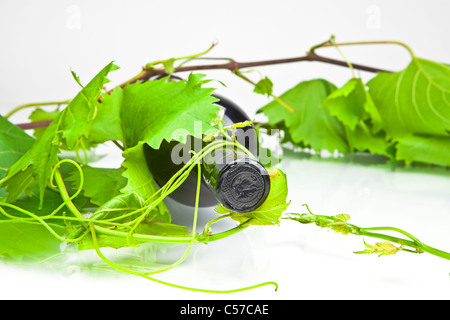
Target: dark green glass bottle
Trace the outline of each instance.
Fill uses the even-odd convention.
[[[270,178],[268,172],[262,164],[238,149],[231,148],[220,148],[206,157],[202,161],[202,182],[200,188],[199,206],[204,207],[215,206],[218,202],[230,210],[237,212],[247,212],[255,210],[265,201],[270,190]],[[198,152],[208,144],[199,139],[190,137],[184,144],[174,141],[168,142],[164,140],[159,149],[153,149],[148,144],[144,147],[147,164],[157,184],[162,186],[179,170],[184,166],[185,162],[178,159],[174,160],[179,151],[194,150]],[[196,167],[186,179],[169,197],[182,204],[194,207],[198,173]],[[215,103],[224,110],[224,125],[228,126],[233,124],[250,120],[244,111],[233,102],[223,97],[215,95],[219,101]],[[255,157],[258,152],[257,134],[253,126],[235,128],[235,136],[238,142],[247,148]]]

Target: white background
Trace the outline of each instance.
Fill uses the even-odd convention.
[[[69,71],[75,70],[84,84],[111,60],[122,68],[110,74],[110,87],[134,76],[146,62],[203,51],[213,42],[219,43],[209,56],[234,58],[239,61],[263,60],[303,55],[311,46],[326,40],[334,33],[338,41],[397,40],[407,43],[419,57],[450,63],[448,35],[450,2],[446,1],[234,1],[19,1],[0,2],[0,112],[4,114],[13,107],[24,103],[71,99],[79,89]],[[229,289],[274,280],[280,285],[277,293],[270,287],[226,295],[203,294],[166,287],[138,277],[108,272],[94,272],[82,266],[91,257],[76,253],[69,255],[64,265],[53,268],[0,264],[0,299],[9,299],[235,299],[450,299],[450,262],[433,256],[404,253],[382,257],[352,254],[365,246],[361,237],[340,235],[317,227],[283,220],[280,226],[255,227],[219,242],[196,246],[183,264],[158,278],[184,285],[215,289]],[[288,174],[290,212],[304,212],[303,203],[307,203],[313,212],[330,215],[348,213],[354,224],[361,226],[393,226],[403,228],[431,246],[450,251],[450,175],[443,171],[422,172],[406,170],[394,171],[385,166],[373,166],[315,159],[304,160],[287,154],[281,166]],[[275,94],[281,93],[301,81],[316,78],[324,78],[340,86],[352,75],[347,68],[303,61],[302,63],[257,68],[260,73],[273,79]],[[410,58],[404,48],[386,45],[342,49],[350,61],[399,71],[408,64]],[[268,99],[253,93],[251,86],[224,70],[207,72],[208,78],[220,80],[228,86],[217,89],[245,108],[251,117]],[[177,208],[174,220],[190,222],[188,208]],[[120,162],[120,155],[114,153],[99,164],[111,167]],[[14,123],[26,121],[28,112],[24,111],[11,118]],[[211,208],[201,211],[201,223],[215,214]],[[182,252],[176,248],[165,251],[169,260]],[[367,80],[374,74],[361,72],[362,79]],[[332,48],[322,54],[337,57]],[[258,81],[259,73],[249,75]],[[375,239],[364,239],[371,244]]]

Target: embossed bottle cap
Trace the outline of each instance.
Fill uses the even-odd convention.
[[[259,162],[247,158],[233,161],[225,166],[221,171],[218,178],[216,190],[218,199],[220,200],[223,206],[235,212],[247,212],[252,211],[259,207],[266,199],[270,190],[270,178],[268,172]]]

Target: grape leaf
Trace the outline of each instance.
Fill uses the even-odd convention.
[[[275,125],[281,123],[286,126],[289,135],[294,143],[304,146],[308,146],[317,151],[324,150],[346,152],[350,151],[346,140],[344,127],[337,119],[330,115],[329,110],[323,106],[324,99],[337,88],[328,81],[321,79],[302,82],[279,97],[296,111],[292,112],[283,107],[280,103],[275,100],[258,110],[258,113],[264,113],[268,118],[268,124]]]
[[[62,114],[60,114],[56,120],[52,121],[42,134],[21,158],[10,167],[5,178],[2,182],[7,189],[8,195],[7,201],[12,202],[18,198],[21,194],[38,184],[41,196],[41,204],[42,206],[44,195],[44,191],[47,185],[53,166],[57,161],[57,155],[59,151],[59,146],[62,134],[58,130],[59,124]]]
[[[386,255],[393,255],[395,254],[402,249],[402,246],[398,247],[391,243],[386,241],[382,242],[378,242],[374,245],[367,244],[364,240],[365,247],[367,248],[363,251],[356,251],[355,254],[368,254],[379,253],[379,256]]]
[[[8,196],[7,201],[12,202],[19,196],[37,183],[39,187],[41,198],[41,207],[44,199],[44,191],[48,183],[53,167],[58,160],[58,156],[63,138],[69,148],[73,147],[76,141],[88,135],[90,128],[90,123],[96,112],[98,103],[97,100],[103,86],[107,81],[106,77],[108,72],[117,68],[114,64],[110,63],[85,86],[69,104],[50,124],[36,141],[28,150],[9,170],[3,182],[3,186],[7,187]]]
[[[290,204],[286,200],[288,192],[287,181],[285,173],[276,168],[268,169],[271,183],[269,195],[263,204],[254,211],[241,213],[233,212],[219,204],[215,211],[222,214],[225,213],[230,213],[232,219],[244,224],[255,225],[270,225],[279,224],[279,219],[282,213],[287,207]]]
[[[171,74],[175,72],[175,68],[174,65],[175,59],[173,58],[171,59],[169,59],[162,62],[163,65],[166,73],[169,74]]]
[[[48,189],[45,190],[45,201],[42,207],[40,207],[40,202],[39,191],[36,187],[29,195],[23,195],[11,204],[15,207],[11,207],[0,201],[0,208],[5,211],[6,213],[15,217],[31,219],[30,215],[16,209],[19,208],[29,212],[36,216],[41,217],[52,214],[55,210],[63,204],[63,201],[59,192]],[[73,200],[74,205],[78,208],[80,212],[84,212],[83,208],[87,203],[87,197],[79,196]],[[46,219],[46,222],[50,222],[52,224],[56,224],[61,226],[65,226],[66,222],[64,219]],[[5,219],[11,219],[2,214],[3,211],[0,214],[0,220]],[[59,216],[66,210],[63,205],[59,212]],[[78,224],[78,222],[72,222],[72,224]],[[66,212],[67,216],[71,214]]]
[[[273,90],[273,84],[271,80],[267,77],[266,77],[262,79],[257,83],[256,83],[254,88],[254,92],[259,94],[264,95],[270,96],[272,94]]]
[[[123,154],[125,161],[121,164],[124,169],[123,176],[128,179],[126,186],[120,191],[123,193],[128,193],[133,192],[138,194],[141,198],[146,199],[150,198],[159,189],[154,180],[148,168],[144,153],[143,144],[141,142],[136,146],[126,150]]]
[[[128,193],[126,194],[121,194],[113,198],[101,206],[95,213],[96,217],[101,217],[101,219],[112,219],[120,223],[125,223],[134,220],[138,215],[142,214],[142,210],[134,214],[130,213],[142,208],[146,202],[136,193]],[[139,223],[133,233],[137,234],[167,236],[188,236],[189,232],[184,226],[176,225],[170,223],[170,215],[158,215],[150,222],[146,219]],[[97,238],[99,247],[110,247],[118,249],[122,247],[137,246],[148,241],[140,239],[139,240],[129,237],[111,234],[97,234]],[[78,246],[79,251],[94,248],[92,237],[84,237]],[[116,231],[127,233],[129,230],[119,226]]]
[[[37,108],[30,114],[29,118],[32,122],[45,121],[52,121],[56,119],[60,113],[61,112],[58,108],[53,111],[46,111],[42,109],[38,108]],[[35,128],[33,134],[36,139],[39,139],[42,135],[45,130],[45,127],[41,128]]]
[[[152,175],[148,167],[144,153],[143,143],[140,143],[132,148],[126,150],[123,154],[125,160],[122,164],[122,167],[125,168],[123,175],[127,180],[126,186],[120,190],[123,194],[130,193],[135,193],[146,202],[159,190],[159,188],[154,180]],[[164,203],[165,202],[160,202],[156,208],[156,214],[153,215],[153,220],[157,220],[170,221],[170,215],[168,210]],[[154,201],[156,198],[152,198],[150,202]]]
[[[79,85],[80,87],[84,88],[84,86],[83,86],[79,77],[76,73],[75,71],[71,70],[71,73],[74,79]]]
[[[344,235],[351,233],[351,227],[349,226],[344,222],[335,222],[337,223],[333,223],[326,226],[324,227],[327,227],[336,232],[336,233],[340,233]]]
[[[121,90],[116,88],[110,95],[106,95],[102,97],[101,105],[99,107],[95,119],[93,120],[89,136],[89,140],[98,143],[115,140],[120,141],[124,141],[120,113],[122,105]]]
[[[384,155],[390,158],[394,156],[390,150],[391,145],[392,147],[392,142],[386,140],[386,136],[384,131],[380,131],[376,133],[373,133],[373,127],[366,122],[362,121],[357,124],[357,125],[354,131],[347,130],[347,138],[350,146],[355,150],[364,152],[367,151],[373,154],[377,154]]]
[[[1,213],[0,211],[0,257],[18,260],[23,260],[42,259],[59,252],[61,242],[45,227],[36,221],[28,221],[14,220],[2,214],[3,210],[10,215],[20,218],[24,218],[31,219],[30,215],[26,214],[8,206],[0,202]],[[46,189],[45,194],[46,200],[40,209],[40,201],[39,192],[36,187],[30,196],[22,196],[12,204],[17,207],[30,212],[37,216],[42,217],[50,214],[61,205],[63,201],[59,193]],[[66,227],[64,219],[45,219],[46,222],[50,228],[60,236],[64,235]],[[76,200],[76,205],[81,207],[83,205],[81,198]]]
[[[380,130],[382,126],[381,118],[374,103],[360,78],[351,78],[345,85],[331,93],[324,101],[324,106],[330,110],[330,114],[340,120],[344,126],[346,136],[351,152],[356,151],[368,151],[374,154],[379,154],[391,157],[392,155],[387,151],[390,144],[386,139],[384,131]]]
[[[410,164],[414,162],[419,162],[444,166],[450,166],[450,137],[438,136],[423,136],[416,135],[412,136],[403,137],[396,139],[397,143],[395,146],[397,151],[396,156],[396,160],[404,160],[406,164]]]
[[[52,254],[60,253],[60,241],[43,226],[38,223],[33,223],[9,220],[0,220],[0,257],[23,260],[26,259],[35,259],[44,258]],[[56,224],[50,224],[53,229],[62,236],[66,228]]]
[[[84,191],[84,196],[88,197],[92,203],[100,206],[106,203],[107,201],[120,194],[120,190],[126,185],[127,181],[122,175],[124,171],[123,168],[114,169],[112,168],[99,168],[87,166],[83,166],[82,169],[84,178],[84,182],[82,188]],[[78,170],[73,170],[70,175],[65,181],[73,181],[72,188],[76,190],[80,187],[80,176]]]
[[[92,122],[96,115],[99,103],[98,100],[104,85],[110,81],[106,78],[110,71],[118,70],[118,67],[111,62],[100,71],[75,97],[64,110],[64,115],[62,118],[61,126],[64,132],[63,136],[69,149],[73,148],[77,140],[82,139],[89,136]]]
[[[58,108],[52,111],[46,111],[40,108],[36,109],[30,114],[29,118],[32,122],[41,121],[52,121],[58,118],[58,117],[62,111]],[[95,146],[90,143],[90,141],[84,138],[80,138],[79,141],[83,140],[82,143],[76,143],[71,149],[66,145],[66,141],[64,139],[60,139],[61,141],[60,146],[60,150],[67,150],[71,151],[83,149],[86,150]],[[42,135],[46,128],[47,127],[41,127],[39,128],[35,128],[33,135],[38,140]]]
[[[146,202],[140,197],[135,193],[129,193],[127,194],[120,194],[110,199],[99,207],[96,211],[96,216],[100,214],[101,218],[104,219],[116,218],[121,217],[127,214],[142,208]],[[130,221],[136,217],[136,215],[131,215],[120,219],[120,222],[126,222]]]
[[[94,120],[90,138],[97,143],[114,139],[122,141],[125,149],[136,146],[140,142],[145,142],[155,149],[159,147],[162,140],[177,140],[184,143],[187,135],[191,135],[200,138],[203,133],[212,129],[211,122],[220,108],[212,104],[218,100],[211,96],[213,88],[202,88],[203,84],[207,82],[202,74],[190,74],[188,80],[175,82],[165,79],[130,84],[122,88],[116,88],[110,95],[103,97],[97,116],[98,120]]]
[[[346,222],[350,220],[352,218],[347,214],[339,214],[332,217],[337,221],[342,222]]]
[[[352,78],[342,87],[334,91],[325,99],[324,104],[330,111],[331,115],[337,118],[346,126],[353,131],[361,121],[369,119],[371,123],[376,124],[378,130],[381,124],[381,118],[376,107],[371,98],[369,93],[366,90],[364,84],[360,78]]]
[[[84,191],[84,196],[90,198],[91,202],[99,206],[96,212],[103,213],[103,216],[114,214],[114,218],[145,206],[148,199],[152,197],[159,189],[154,180],[148,168],[143,151],[143,146],[140,142],[137,146],[126,150],[123,154],[124,160],[121,167],[116,169],[110,168],[98,168],[87,166],[82,167],[84,178],[84,183],[82,187]],[[162,201],[154,210],[150,220],[168,222],[170,221],[170,215],[164,203]],[[80,185],[80,176],[78,170],[73,170],[67,180],[73,182],[72,188],[77,190]]]
[[[378,109],[383,121],[383,128],[390,138],[405,136],[412,134],[419,134],[447,136],[450,129],[450,66],[414,57],[406,69],[400,72],[392,73],[380,73],[368,82],[369,91]]]
[[[19,160],[22,155],[26,153],[28,149],[32,146],[35,140],[19,128],[11,123],[0,115],[0,181],[6,176],[8,170],[15,162]],[[0,198],[3,198],[7,196],[6,190],[4,188],[0,188]]]

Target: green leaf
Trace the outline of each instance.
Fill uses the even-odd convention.
[[[331,115],[339,119],[342,123],[353,131],[360,122],[364,120],[370,119],[372,124],[376,124],[379,130],[381,123],[381,118],[375,105],[360,78],[352,78],[342,87],[333,92],[325,99],[324,104],[330,111]]]
[[[349,152],[349,147],[346,140],[344,127],[337,119],[330,115],[329,110],[322,105],[327,96],[337,89],[335,86],[326,80],[318,79],[314,80],[302,82],[279,97],[296,110],[292,113],[275,100],[257,111],[262,112],[268,117],[268,123],[272,125],[280,124],[285,125],[288,130],[288,134],[291,138],[293,143],[312,148],[317,151],[326,150],[333,152],[337,150],[341,152]]]
[[[42,109],[38,108],[39,109],[35,109],[30,115],[29,118],[32,122],[45,121],[52,121],[56,119],[60,113],[61,112],[58,108],[53,111],[46,111]],[[33,134],[36,139],[39,139],[42,135],[46,128],[44,127],[42,128],[35,128],[34,130],[34,134]]]
[[[132,215],[130,213],[140,209],[145,206],[145,201],[135,193],[129,193],[127,194],[120,194],[114,197],[103,204],[96,210],[96,216],[99,215],[102,219],[121,218],[118,222],[128,222],[136,218],[136,214],[142,214],[142,211]],[[127,214],[131,215],[124,217],[123,216]]]
[[[57,156],[59,152],[59,147],[61,140],[61,134],[58,129],[62,114],[60,114],[45,130],[42,134],[21,158],[11,166],[3,182],[3,186],[6,186],[8,193],[7,202],[13,202],[23,193],[38,184],[41,196],[41,205],[43,204],[44,192],[49,180],[53,166],[58,161]]]
[[[262,79],[257,83],[256,84],[254,88],[254,92],[260,94],[269,96],[272,95],[273,89],[273,84],[271,80],[267,77],[266,77]]]
[[[122,165],[125,170],[123,175],[127,180],[126,186],[120,190],[123,194],[132,193],[136,194],[145,202],[149,200],[154,194],[158,192],[159,188],[154,180],[152,175],[148,168],[147,162],[144,154],[143,143],[140,143],[136,146],[126,150],[123,154],[125,160]],[[163,201],[156,208],[156,214],[153,219],[156,220],[170,221],[170,215],[168,210]],[[150,200],[150,203],[156,199],[156,197]]]
[[[108,81],[106,77],[109,71],[117,69],[115,65],[110,63],[85,86],[61,113],[60,112],[29,150],[10,168],[3,184],[7,189],[9,202],[14,201],[19,195],[33,187],[36,182],[39,187],[41,198],[41,207],[44,199],[44,191],[48,183],[53,167],[57,162],[60,149],[63,138],[69,148],[72,148],[76,141],[88,136],[91,121],[95,116],[98,102],[97,101],[104,84]]]
[[[22,260],[29,259],[41,259],[60,252],[60,247],[61,241],[56,238],[45,227],[38,223],[31,223],[7,220],[0,220],[0,257]],[[59,225],[51,224],[51,227],[60,235],[64,234],[65,228]]]
[[[205,76],[201,74],[190,74],[187,81],[172,82],[165,79],[130,84],[123,88],[117,88],[109,95],[104,97],[97,115],[102,119],[111,119],[111,122],[103,120],[94,123],[91,133],[91,139],[96,142],[103,142],[107,139],[121,140],[126,149],[136,146],[140,142],[146,142],[156,150],[164,139],[168,141],[173,139],[182,142],[190,135],[200,138],[205,131],[212,130],[211,121],[216,115],[220,108],[212,103],[218,100],[211,96],[213,88],[201,88],[208,81],[200,80]],[[107,132],[109,136],[103,133]]]
[[[348,221],[352,218],[347,214],[339,214],[335,216],[332,217],[339,221],[344,222]]]
[[[61,126],[64,132],[63,135],[66,141],[68,148],[72,149],[78,140],[88,137],[93,120],[96,116],[99,103],[98,99],[105,84],[110,81],[106,78],[110,71],[118,70],[118,67],[111,62],[98,73],[75,97],[64,110],[64,115],[62,119]]]
[[[57,207],[63,203],[63,201],[59,193],[48,189],[46,189],[45,194],[46,200],[42,208],[39,207],[39,194],[34,194],[32,191],[29,196],[22,196],[10,205],[17,207],[32,213],[37,216],[45,216],[51,214]],[[31,219],[30,215],[26,214],[4,204],[5,203],[0,202],[0,207],[9,214],[18,217]],[[64,221],[57,219],[54,222],[64,225]],[[0,219],[10,219],[5,217],[0,212]]]
[[[174,73],[175,71],[174,65],[175,59],[173,58],[171,59],[169,59],[162,62],[163,65],[166,73],[169,74]]]
[[[330,114],[334,116],[342,122],[351,152],[356,151],[367,151],[371,153],[385,155],[390,157],[391,155],[388,151],[389,144],[386,140],[384,131],[380,130],[382,123],[381,117],[374,103],[360,78],[352,78],[342,87],[333,92],[325,99],[324,104],[330,111]]]
[[[96,116],[93,120],[89,136],[90,141],[94,141],[96,143],[102,143],[115,140],[120,141],[124,141],[123,135],[121,118],[120,114],[122,105],[122,90],[117,88],[109,95],[102,96],[102,101],[98,109]]]
[[[60,217],[65,215],[70,217],[71,215],[63,205],[59,211],[60,212],[54,212],[64,203],[59,193],[48,189],[45,189],[45,201],[40,208],[40,200],[38,192],[34,193],[29,196],[24,196],[12,203],[13,207],[12,207],[0,202],[0,207],[7,213],[0,212],[0,223],[5,223],[9,222],[13,223],[18,221],[22,218],[26,218],[30,224],[39,222],[34,217],[22,211],[30,213],[38,217],[45,217],[53,213],[56,216]],[[77,221],[57,218],[45,218],[45,222],[52,226],[57,226],[65,228],[69,222],[73,226],[78,226],[81,224]],[[74,205],[78,208],[80,212],[84,212],[83,208],[87,202],[87,198],[80,196],[73,200]],[[13,221],[9,216],[6,216],[6,214],[16,217],[18,219]],[[61,235],[63,233],[59,228],[57,233]]]
[[[378,109],[383,121],[383,127],[389,137],[399,137],[414,134],[425,134],[447,136],[450,129],[450,66],[431,61],[414,57],[406,69],[400,72],[392,73],[380,73],[368,82],[369,91]]]
[[[393,255],[397,253],[398,251],[402,250],[402,246],[398,247],[391,243],[386,241],[382,242],[378,242],[374,245],[367,244],[364,240],[364,243],[367,249],[363,251],[358,251],[354,253],[357,254],[370,254],[379,253],[379,256],[386,255]]]
[[[271,184],[269,195],[263,204],[254,211],[241,213],[236,212],[232,212],[219,204],[216,210],[219,213],[230,213],[232,219],[244,224],[255,225],[270,225],[279,224],[279,219],[282,213],[286,209],[289,204],[286,200],[288,191],[286,175],[280,170],[276,168],[267,170],[269,171]]]
[[[0,115],[0,181],[6,176],[8,170],[14,163],[20,159],[22,155],[26,153],[33,144],[35,140],[27,134],[21,129],[11,123]],[[0,187],[0,198],[3,198],[7,196],[6,190]]]
[[[352,230],[350,226],[349,226],[344,222],[337,222],[322,227],[329,227],[329,228],[337,233],[340,233],[344,235],[350,234]]]
[[[126,150],[123,154],[125,161],[121,164],[124,169],[123,175],[127,180],[127,185],[120,191],[123,193],[129,193],[133,192],[137,194],[143,199],[147,199],[154,195],[159,189],[154,180],[148,168],[142,143],[140,143],[136,146]]]
[[[18,199],[24,192],[29,196],[36,185],[35,177],[34,179],[33,174],[33,169],[31,166],[22,171],[18,171],[10,180],[8,177],[4,179],[2,186],[3,186],[2,190],[6,191],[6,201],[11,203]]]
[[[396,156],[396,160],[404,160],[406,164],[418,162],[443,166],[450,166],[450,137],[430,136],[422,136],[417,135],[413,136],[409,136],[396,139],[397,143],[395,147],[397,151]]]
[[[365,152],[369,152],[373,154],[377,154],[384,155],[390,158],[394,157],[393,156],[390,151],[390,147],[392,143],[386,140],[386,136],[384,131],[380,131],[376,133],[373,133],[373,127],[369,124],[367,122],[361,121],[357,125],[354,131],[346,130],[347,138],[350,146],[355,150]]]
[[[107,201],[120,194],[120,190],[126,185],[127,179],[121,175],[125,171],[121,168],[116,169],[110,168],[99,168],[87,166],[83,166],[82,168],[84,179],[84,183],[82,187],[85,196],[89,198],[91,202],[99,206],[104,205]],[[78,170],[73,170],[67,180],[68,181],[73,181],[72,188],[76,190],[80,185],[80,176]]]
[[[71,70],[71,73],[74,79],[80,86],[80,87],[84,88],[84,87],[81,83],[79,76],[77,75],[75,71]]]
[[[85,196],[90,197],[92,202],[100,206],[96,211],[96,215],[101,214],[102,219],[109,218],[117,218],[143,208],[151,203],[159,197],[158,188],[148,168],[143,149],[143,144],[140,143],[136,146],[126,150],[123,154],[125,159],[120,169],[110,169],[83,167],[83,171],[88,175],[93,174],[85,180]],[[170,222],[171,218],[170,213],[162,200],[150,213],[147,217],[146,221]],[[125,220],[120,219],[121,222],[131,221],[144,212],[140,211],[135,214],[127,216]],[[75,171],[71,180],[79,183],[79,179]],[[103,173],[104,177],[100,177]]]

